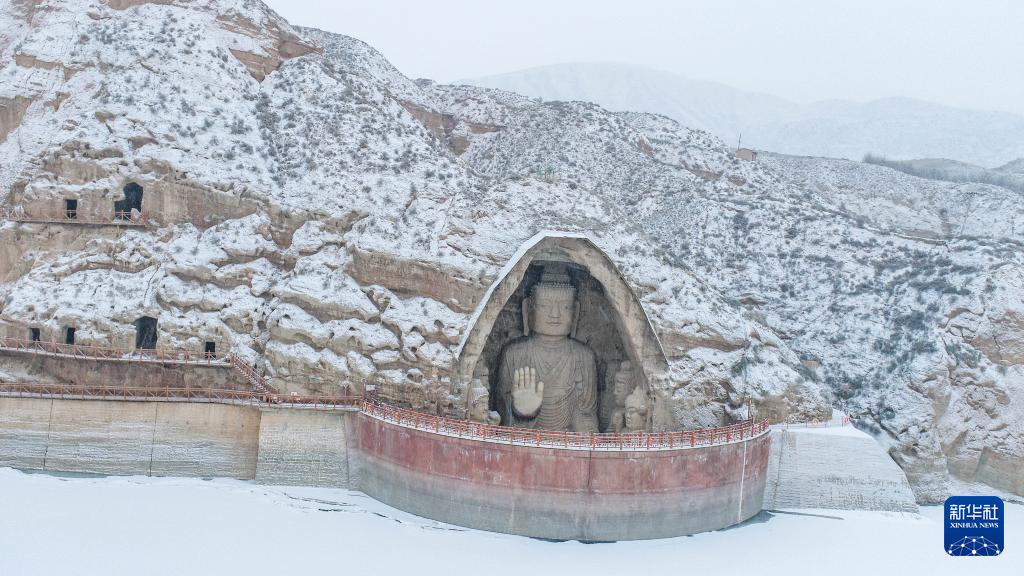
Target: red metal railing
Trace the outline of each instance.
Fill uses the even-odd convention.
[[[0,349],[11,351],[73,357],[83,359],[140,362],[169,363],[178,363],[229,366],[229,357],[210,353],[180,350],[131,349],[83,345],[0,337]]]
[[[844,415],[838,420],[817,420],[793,423],[785,422],[777,424],[776,427],[784,429],[795,428],[816,428],[839,427],[843,427],[851,425],[851,419],[848,415]]]
[[[377,399],[354,395],[304,395],[280,393],[252,366],[233,353],[218,357],[212,354],[182,351],[133,350],[15,339],[0,337],[0,349],[74,357],[81,359],[200,364],[229,366],[244,376],[252,386],[252,390],[229,390],[183,387],[95,386],[71,384],[27,383],[0,383],[0,394],[8,396],[40,396],[64,398],[105,398],[121,400],[167,400],[257,404],[316,409],[358,409],[374,418],[409,428],[445,435],[492,442],[543,447],[598,450],[665,450],[718,445],[748,440],[769,431],[768,420],[750,420],[723,427],[673,432],[599,433],[572,433],[491,425],[427,414],[386,404]]]
[[[253,404],[318,409],[359,408],[364,400],[361,396],[313,395],[289,395],[267,394],[252,390],[237,390],[188,387],[134,386],[103,386],[57,383],[0,383],[0,394],[5,396],[26,397],[50,397],[74,399],[159,400],[202,401]]]
[[[0,207],[0,219],[28,223],[66,224],[100,225],[123,226],[148,226],[148,220],[144,213],[135,218],[131,213],[118,212],[113,219],[81,218],[79,210],[64,210],[62,218],[49,217],[36,217],[28,215],[22,210],[9,207]]]
[[[65,398],[101,398],[131,400],[155,400],[160,399],[188,401],[213,401],[218,402],[256,404],[264,402],[263,398],[252,391],[185,387],[96,386],[88,385],[51,383],[0,383],[0,393],[6,396],[27,397],[39,396]]]
[[[254,366],[246,362],[234,353],[228,353],[227,360],[233,368],[247,379],[256,391],[263,393],[275,395],[279,394],[278,390],[268,383],[262,375],[258,373]]]
[[[761,435],[769,430],[768,420],[755,421],[750,420],[724,427],[673,432],[655,433],[638,432],[617,434],[605,433],[580,433],[539,430],[491,425],[430,415],[385,404],[377,400],[368,399],[363,403],[362,411],[375,418],[409,428],[456,437],[512,444],[557,448],[600,450],[660,450],[719,445],[746,440]]]
[[[724,427],[675,432],[653,433],[638,432],[621,434],[560,432],[491,425],[431,415],[386,404],[378,400],[352,395],[300,395],[270,394],[252,390],[235,390],[183,387],[100,386],[53,383],[0,383],[0,395],[19,397],[41,397],[71,399],[102,399],[148,401],[156,400],[260,405],[328,410],[333,409],[358,409],[372,417],[401,426],[443,435],[500,443],[543,447],[610,451],[621,450],[629,451],[679,449],[719,445],[748,440],[764,433],[770,428],[766,419],[759,422],[750,420]]]
[[[270,394],[265,396],[269,404],[284,407],[318,409],[361,408],[365,399],[360,395],[309,395],[287,394]]]
[[[255,368],[233,353],[218,355],[214,353],[183,350],[131,349],[58,343],[39,340],[28,340],[4,337],[0,337],[0,350],[97,360],[135,362],[170,363],[232,367],[249,381],[255,391],[262,394],[275,395],[280,394]],[[334,398],[327,396],[304,396],[299,398],[321,399]],[[314,400],[296,402],[308,403]]]

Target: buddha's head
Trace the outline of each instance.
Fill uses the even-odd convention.
[[[545,271],[541,279],[532,289],[530,301],[529,327],[531,331],[544,336],[567,336],[571,333],[576,312],[576,291],[571,283],[568,275]]]
[[[616,405],[624,406],[627,397],[633,390],[635,386],[631,361],[626,360],[621,362],[613,377],[613,389]]]
[[[648,411],[647,400],[643,391],[638,385],[627,398],[625,406],[625,429],[631,432],[646,430],[646,419]]]

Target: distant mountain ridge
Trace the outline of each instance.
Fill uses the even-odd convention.
[[[971,182],[995,185],[1024,194],[1024,159],[1014,161],[993,169],[989,169],[956,160],[928,158],[912,160],[892,160],[870,154],[863,159],[868,163],[889,167],[911,175],[934,180],[941,180],[951,182]]]
[[[1002,112],[960,109],[909,98],[888,98],[862,103],[835,99],[802,105],[774,96],[741,90],[719,83],[691,79],[672,73],[630,65],[603,63],[566,63],[459,81],[479,86],[512,91],[547,100],[588,100],[613,110],[633,110],[663,114],[687,126],[711,132],[733,146],[742,138],[743,145],[788,154],[860,159],[869,152],[892,159],[947,158],[993,168],[1024,157],[1024,116]]]

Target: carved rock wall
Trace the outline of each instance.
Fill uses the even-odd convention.
[[[255,200],[242,197],[239,191],[230,192],[194,182],[165,163],[157,161],[139,162],[130,166],[122,160],[121,152],[117,149],[101,150],[83,148],[71,142],[44,162],[43,167],[26,187],[9,194],[8,205],[24,212],[27,216],[35,218],[64,219],[64,199],[77,199],[78,220],[113,221],[115,213],[114,202],[124,198],[123,188],[132,181],[143,187],[142,213],[156,224],[174,224],[188,222],[204,229],[223,221],[243,217],[257,211],[261,204]]]
[[[0,142],[4,141],[7,137],[9,133],[19,126],[25,113],[32,102],[31,99],[20,96],[12,98],[4,98],[0,97]]]

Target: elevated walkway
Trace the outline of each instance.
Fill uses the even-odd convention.
[[[118,213],[113,219],[105,219],[81,217],[79,211],[65,211],[62,218],[31,216],[20,210],[7,207],[0,209],[0,220],[4,220],[26,223],[54,224],[88,226],[142,227],[150,225],[144,214],[136,217],[128,213]]]
[[[0,337],[0,353],[45,355],[55,357],[102,361],[165,364],[177,364],[232,367],[229,356],[176,350],[132,349],[92,346]]]

